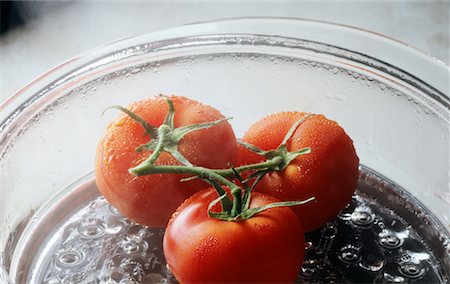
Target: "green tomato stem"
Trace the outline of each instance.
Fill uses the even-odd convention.
[[[207,168],[194,166],[185,166],[163,165],[154,165],[147,162],[144,162],[136,167],[129,170],[131,174],[138,176],[149,174],[165,174],[169,173],[184,174],[189,174],[198,176],[198,177],[206,179],[209,183],[213,185],[219,196],[221,196],[220,200],[222,207],[226,214],[231,214],[231,215],[240,213],[236,208],[241,206],[238,199],[236,199],[236,192],[241,192],[241,189],[235,184],[224,177]],[[226,192],[221,186],[220,184],[227,186],[233,194],[233,202],[229,197]]]
[[[129,170],[132,175],[139,176],[149,174],[160,174],[169,173],[186,174],[190,174],[198,176],[202,178],[211,179],[217,180],[217,181],[226,186],[231,190],[234,188],[239,188],[238,186],[224,177],[216,173],[212,170],[203,167],[193,166],[186,166],[164,165],[154,165],[144,162],[136,167]]]
[[[273,168],[282,163],[283,159],[282,157],[275,157],[275,158],[258,163],[246,165],[234,168],[234,170],[238,172],[239,173],[252,170],[268,170]],[[224,177],[233,177],[235,174],[233,170],[231,169],[212,169],[212,171]]]
[[[231,192],[233,196],[233,205],[231,211],[230,217],[234,218],[238,216],[242,213],[242,193],[241,188],[237,187],[232,189]]]
[[[158,138],[159,136],[158,142],[154,151],[153,152],[144,162],[145,163],[149,165],[153,165],[156,161],[162,152],[163,152],[166,138],[166,132],[167,134],[170,130],[168,128],[164,127],[160,127],[159,129],[158,127]]]
[[[311,197],[307,199],[300,201],[291,201],[277,202],[273,203],[263,206],[259,207],[251,208],[247,210],[242,213],[241,218],[246,219],[250,218],[259,213],[272,208],[283,207],[290,207],[300,205],[302,205],[310,202],[316,200],[315,197]]]
[[[129,170],[130,173],[136,176],[140,176],[150,174],[160,174],[169,173],[186,174],[190,174],[206,178],[210,177],[222,182],[226,183],[230,181],[221,176],[206,168],[201,167],[197,166],[189,166],[189,167],[181,165],[154,165],[150,164],[145,161],[139,165]]]

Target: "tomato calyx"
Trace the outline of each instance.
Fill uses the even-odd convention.
[[[287,143],[294,133],[300,124],[313,115],[310,114],[303,117],[296,122],[289,130],[278,147],[274,149],[266,151],[259,148],[251,144],[242,141],[238,141],[239,144],[248,150],[264,157],[268,160],[264,163],[268,166],[266,170],[280,171],[284,170],[293,160],[302,155],[311,153],[311,148],[309,147],[302,148],[296,151],[290,152],[287,147]],[[248,165],[247,168],[249,167],[254,167],[254,165]],[[238,168],[236,169],[239,171],[242,169]]]
[[[247,179],[244,180],[240,174],[233,168],[231,170],[235,173],[236,177],[241,183],[241,187],[233,187],[231,193],[233,197],[231,210],[227,211],[223,209],[219,212],[212,211],[212,208],[219,202],[229,199],[229,198],[225,190],[218,184],[213,185],[216,190],[224,193],[210,203],[208,207],[208,215],[213,218],[226,221],[234,221],[239,222],[250,218],[259,213],[272,208],[281,207],[303,205],[316,199],[313,197],[300,201],[295,201],[275,202],[263,206],[250,208],[251,192],[256,185],[260,180],[268,171],[261,171]],[[256,177],[252,185],[249,185],[249,181]]]
[[[151,155],[139,165],[129,170],[133,175],[141,175],[140,172],[145,171],[146,168],[154,164],[162,152],[169,152],[177,161],[186,166],[192,166],[191,162],[186,159],[178,150],[178,144],[185,135],[191,132],[198,130],[212,127],[232,118],[225,118],[214,121],[183,126],[176,128],[174,125],[174,120],[175,110],[173,102],[166,96],[160,95],[165,100],[168,105],[168,111],[163,123],[158,127],[156,127],[147,122],[137,114],[121,106],[113,106],[109,108],[117,109],[123,112],[136,122],[142,126],[151,139],[148,143],[143,144],[137,147],[136,151],[140,152],[145,151],[153,151]]]

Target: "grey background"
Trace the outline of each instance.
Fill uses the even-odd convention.
[[[0,56],[1,86],[0,103],[26,84],[50,68],[78,54],[100,45],[129,36],[150,32],[189,23],[232,17],[263,16],[295,17],[319,20],[354,26],[383,34],[411,45],[449,64],[450,1],[296,1],[292,2],[280,1],[252,1],[248,2],[230,1],[226,2],[208,1],[193,1],[164,2],[146,1],[128,2],[120,1],[34,2],[28,3],[30,20],[25,24],[0,37]]]

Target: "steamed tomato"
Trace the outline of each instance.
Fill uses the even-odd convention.
[[[288,150],[292,152],[305,147],[311,147],[311,153],[297,157],[283,170],[268,173],[256,187],[255,190],[271,195],[283,201],[300,200],[315,197],[316,201],[292,208],[296,213],[303,225],[305,231],[311,231],[319,228],[329,221],[335,218],[350,202],[357,185],[359,160],[355,152],[352,140],[336,122],[329,120],[322,115],[308,116],[298,127],[287,143]],[[270,115],[253,124],[243,137],[242,141],[252,144],[263,150],[272,150],[278,147],[289,130],[294,124],[308,114],[297,112],[284,112]],[[239,164],[250,164],[263,161],[264,157],[255,154],[240,146],[239,155]]]
[[[217,197],[217,193],[212,189],[207,189],[199,192],[192,196],[179,207],[170,220],[165,233],[163,246],[165,256],[171,270],[180,283],[293,283],[296,279],[303,261],[304,251],[304,236],[299,220],[289,207],[277,207],[259,213],[248,219],[240,221],[225,221],[212,218],[208,216],[208,205]],[[270,196],[259,193],[253,193],[251,197],[250,208],[258,207],[279,201]],[[219,205],[215,205],[212,210],[217,212]]]
[[[138,165],[150,155],[149,151],[138,152],[134,149],[151,140],[142,126],[128,116],[122,114],[108,126],[106,133],[99,143],[96,160],[96,179],[99,190],[111,204],[117,208],[125,216],[141,224],[156,227],[165,226],[171,215],[184,200],[197,191],[208,186],[204,181],[194,180],[180,183],[180,179],[187,177],[179,174],[159,174],[136,177],[129,173],[129,169]],[[234,133],[229,123],[225,121],[213,127],[192,132],[183,137],[178,145],[179,152],[193,164],[210,168],[225,168],[231,163],[235,163],[237,152],[237,146]],[[217,110],[209,106],[184,97],[170,96],[175,109],[174,123],[175,127],[208,122],[222,119],[223,115]],[[168,111],[167,101],[161,97],[153,97],[131,104],[128,108],[156,128],[162,124]],[[163,153],[157,160],[156,165],[176,165],[180,163],[169,153]]]

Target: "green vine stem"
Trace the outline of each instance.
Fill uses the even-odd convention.
[[[232,221],[240,221],[250,218],[258,213],[271,208],[280,207],[301,205],[315,200],[315,197],[300,201],[290,201],[273,203],[265,206],[253,208],[249,208],[251,192],[257,182],[267,171],[261,172],[254,184],[250,187],[243,189],[231,181],[212,170],[207,168],[194,166],[167,166],[153,165],[150,167],[145,167],[145,174],[165,174],[169,173],[184,174],[189,174],[194,175],[212,184],[218,194],[220,196],[209,205],[208,212],[211,217],[223,220]],[[223,212],[212,212],[211,209],[217,202],[221,202]],[[222,185],[226,186],[230,191],[234,199],[230,199],[225,189],[223,189]],[[233,173],[233,168],[229,170]]]
[[[311,115],[305,116],[294,124],[288,132],[277,149],[266,151],[244,142],[239,142],[243,147],[264,157],[266,161],[229,169],[211,169],[191,164],[178,150],[177,146],[180,140],[188,133],[198,130],[215,126],[229,119],[225,118],[215,121],[190,125],[177,128],[174,127],[174,121],[175,109],[173,103],[168,97],[162,96],[168,104],[168,112],[163,123],[158,127],[153,126],[133,112],[120,106],[110,107],[121,110],[141,125],[150,137],[150,141],[136,148],[136,151],[153,151],[147,159],[135,167],[128,169],[130,173],[136,176],[151,174],[167,174],[171,173],[191,175],[210,183],[220,196],[209,204],[208,213],[213,218],[230,221],[239,221],[247,219],[262,211],[275,207],[300,205],[312,201],[314,197],[301,201],[276,202],[265,206],[254,208],[249,208],[251,192],[255,186],[263,177],[267,173],[271,171],[280,171],[287,167],[298,156],[310,153],[312,149],[308,147],[292,152],[288,151],[286,144],[300,124]],[[156,161],[163,152],[168,152],[183,165],[155,165]],[[213,212],[211,207],[220,202],[222,208],[222,212]],[[239,173],[251,171],[250,177],[244,180]],[[241,187],[227,178],[235,177],[240,181]],[[231,198],[224,187],[228,188]],[[251,186],[249,184],[250,180],[254,180]]]

